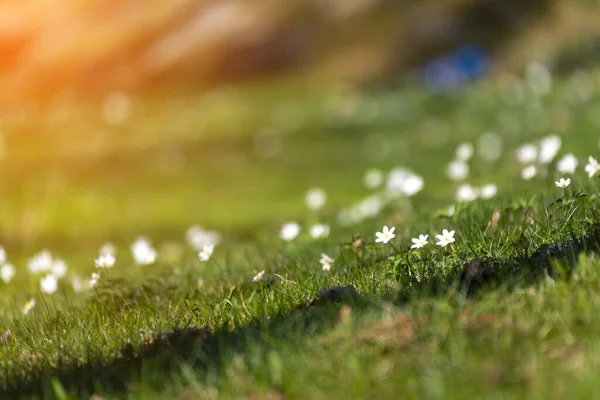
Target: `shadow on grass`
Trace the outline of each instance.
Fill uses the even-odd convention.
[[[11,399],[36,397],[61,399],[56,390],[57,382],[69,396],[88,398],[95,393],[106,395],[121,393],[135,389],[135,382],[142,382],[146,388],[159,390],[165,387],[184,365],[193,368],[198,375],[198,381],[202,382],[208,371],[219,373],[238,354],[244,354],[252,349],[265,348],[287,341],[300,345],[304,340],[332,329],[338,322],[340,308],[346,304],[359,313],[374,309],[375,305],[364,297],[358,295],[352,286],[321,290],[319,298],[308,304],[300,306],[289,314],[260,320],[234,331],[223,330],[212,332],[205,328],[191,328],[177,329],[168,333],[155,333],[145,338],[142,344],[134,347],[130,344],[123,348],[120,357],[108,360],[90,355],[79,363],[65,363],[52,368],[44,367],[34,368],[23,377],[19,377],[2,390],[0,398]]]

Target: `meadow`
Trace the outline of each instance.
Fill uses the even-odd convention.
[[[98,103],[56,103],[14,110],[2,116],[0,231],[4,252],[0,252],[0,378],[1,398],[47,399],[338,398],[592,398],[598,387],[596,369],[600,360],[599,322],[600,271],[600,199],[597,194],[600,151],[599,73],[592,70],[554,77],[543,65],[531,63],[521,76],[493,77],[451,92],[429,93],[416,83],[359,90],[343,86],[317,86],[293,79],[217,89],[201,95],[139,98],[116,92]]]

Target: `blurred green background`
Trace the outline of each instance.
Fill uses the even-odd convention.
[[[252,235],[256,228],[305,214],[303,195],[310,187],[337,183],[328,190],[331,205],[345,206],[363,194],[360,178],[371,165],[386,168],[401,164],[421,169],[424,175],[439,174],[443,167],[430,165],[443,148],[491,128],[481,115],[452,122],[454,114],[471,108],[485,96],[460,91],[476,79],[486,79],[489,90],[510,90],[511,76],[518,75],[533,61],[547,65],[553,74],[570,74],[580,67],[592,68],[600,56],[600,14],[597,0],[474,0],[388,1],[384,0],[310,1],[250,0],[238,1],[127,1],[66,1],[59,7],[48,1],[6,2],[0,5],[0,155],[0,241],[13,248],[37,249],[43,246],[97,246],[107,240],[129,240],[139,234],[180,239],[191,223],[235,233],[241,237]],[[410,146],[427,147],[431,158],[415,157]],[[458,71],[447,62],[466,56]]]

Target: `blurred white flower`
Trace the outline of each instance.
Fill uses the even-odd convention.
[[[497,192],[497,186],[494,184],[487,184],[480,188],[478,192],[479,192],[479,196],[484,199],[490,199],[496,196]]]
[[[92,288],[96,286],[100,278],[100,274],[98,273],[92,273],[91,276],[91,278],[88,283],[89,287]]]
[[[305,199],[306,204],[308,208],[314,211],[321,209],[325,205],[326,201],[326,196],[325,192],[321,189],[317,188],[313,188],[307,192]]]
[[[83,283],[81,279],[78,275],[76,275],[72,277],[71,281],[72,287],[75,292],[81,292],[84,288]]]
[[[555,185],[560,188],[566,188],[571,183],[571,179],[567,177],[566,181],[564,178],[560,178],[560,180],[555,182]]]
[[[483,159],[487,161],[492,162],[496,160],[501,156],[503,148],[503,144],[501,136],[495,133],[491,132],[487,132],[480,137],[478,141],[477,148],[479,156]]]
[[[457,147],[456,152],[456,156],[459,160],[463,161],[467,161],[472,157],[473,151],[473,145],[470,143],[462,143]]]
[[[404,189],[405,182],[411,174],[409,171],[401,167],[396,167],[389,172],[386,183],[386,189],[389,194],[394,195],[401,194]]]
[[[334,262],[334,260],[330,257],[327,255],[323,253],[321,256],[320,261],[319,261],[322,266],[323,271],[329,271],[331,268],[331,266]]]
[[[100,255],[112,255],[114,256],[116,252],[116,250],[115,246],[111,243],[105,243],[100,247],[99,252]]]
[[[47,250],[43,250],[43,251],[33,256],[28,262],[28,269],[30,273],[35,274],[43,272],[47,272],[51,270],[53,262],[52,254]]]
[[[540,146],[539,161],[544,164],[550,163],[555,157],[559,150],[561,146],[561,138],[555,135],[553,135],[542,139],[540,142]]]
[[[446,171],[447,176],[451,179],[457,181],[465,179],[469,173],[469,168],[466,162],[462,160],[454,160],[448,164]]]
[[[34,307],[36,303],[35,298],[34,300],[33,298],[28,301],[26,301],[24,306],[22,310],[23,314],[27,315]]]
[[[362,200],[356,205],[355,210],[359,220],[376,216],[379,214],[383,205],[380,196],[376,195],[372,195],[367,197]]]
[[[529,165],[522,170],[521,175],[522,179],[526,180],[530,180],[534,178],[537,174],[537,169],[535,165]]]
[[[40,280],[40,290],[44,293],[50,294],[54,293],[57,289],[57,286],[58,280],[54,275],[50,274],[49,274]]]
[[[199,278],[197,282],[198,287],[199,289],[203,287],[204,285],[204,280],[201,278]]]
[[[377,169],[372,169],[368,171],[367,172],[364,177],[364,182],[365,186],[369,189],[375,189],[379,187],[382,183],[384,178],[383,172]]]
[[[590,178],[593,177],[598,170],[600,170],[600,165],[596,159],[591,156],[589,156],[588,163],[585,167],[585,170]]]
[[[208,261],[213,253],[214,249],[214,245],[204,245],[202,251],[200,251],[198,255],[199,255],[200,260],[204,262],[204,261]]]
[[[526,144],[518,148],[516,152],[518,161],[523,164],[530,164],[536,161],[538,154],[538,150],[536,146],[532,144]]]
[[[329,225],[323,224],[314,224],[310,229],[310,234],[313,239],[317,239],[327,237],[329,236]]]
[[[288,222],[283,225],[281,229],[280,234],[281,239],[285,240],[286,241],[290,241],[296,238],[300,232],[301,229],[299,225],[295,222]]]
[[[456,210],[456,206],[454,205],[449,205],[447,209],[447,215],[450,217],[454,216]]]
[[[220,243],[221,239],[221,235],[217,232],[213,231],[207,231],[198,225],[194,225],[187,229],[185,236],[187,242],[194,250],[201,251],[205,245],[211,245],[216,246]]]
[[[411,249],[418,249],[423,247],[428,244],[428,235],[424,235],[420,234],[418,238],[412,238],[413,246],[412,244]]]
[[[6,283],[10,282],[14,276],[15,274],[15,268],[12,264],[8,263],[4,263],[0,268],[0,278]]]
[[[2,264],[6,262],[7,260],[6,252],[4,248],[0,246],[0,264]]]
[[[51,271],[50,271],[52,275],[56,277],[58,279],[62,278],[66,275],[68,268],[68,267],[65,261],[61,259],[55,259],[52,264]]]
[[[578,161],[576,157],[572,154],[568,154],[563,157],[557,162],[557,171],[562,174],[573,174],[578,166]]]
[[[95,264],[97,268],[110,268],[114,266],[115,262],[116,261],[114,256],[110,254],[100,255],[95,261]]]
[[[475,189],[471,185],[467,184],[463,184],[457,189],[456,196],[456,201],[461,202],[469,202],[474,201],[477,197],[477,193]]]
[[[135,261],[138,265],[147,265],[151,264],[155,262],[157,256],[157,252],[152,246],[150,242],[147,238],[139,237],[131,246],[131,252],[133,257]]]
[[[435,243],[441,247],[445,247],[449,244],[455,242],[454,236],[455,232],[453,229],[453,231],[449,231],[446,229],[444,229],[441,235],[436,235],[437,240],[438,238],[438,242]]]
[[[404,195],[411,197],[421,191],[424,185],[423,178],[414,174],[410,174],[404,182],[404,186],[402,191]]]
[[[255,274],[253,278],[252,277],[252,282],[256,282],[262,280],[265,272],[264,270]]]
[[[395,226],[390,229],[386,226],[384,226],[382,232],[376,232],[375,237],[376,235],[376,239],[375,242],[378,243],[378,242],[387,243],[396,236],[394,234]]]

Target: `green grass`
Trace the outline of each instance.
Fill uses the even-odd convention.
[[[598,390],[594,377],[599,357],[596,316],[600,264],[595,254],[600,246],[598,182],[582,171],[588,155],[598,154],[598,76],[591,72],[584,85],[592,89],[588,98],[578,76],[557,81],[549,94],[537,95],[525,87],[523,99],[515,102],[515,88],[489,80],[450,95],[427,95],[414,86],[331,96],[331,89],[307,89],[299,85],[231,89],[202,98],[187,97],[170,103],[140,99],[125,125],[111,127],[102,122],[94,104],[76,109],[60,125],[48,119],[51,111],[32,111],[24,117],[6,115],[4,170],[17,172],[0,176],[0,235],[18,275],[1,289],[0,326],[11,333],[0,347],[0,385],[6,398],[89,398],[93,393],[106,398],[467,398],[590,398]],[[373,166],[387,171],[401,164],[424,177],[425,188],[414,197],[387,200],[378,216],[347,226],[339,225],[337,214],[373,192],[362,186],[363,173]],[[95,289],[75,294],[67,277],[54,295],[39,294],[39,277],[27,275],[26,260],[43,247],[69,262],[69,273],[87,278],[93,271],[98,247],[107,240],[118,244],[116,267],[104,272]],[[457,205],[455,214],[447,216],[457,185],[444,176],[457,144],[468,141],[476,145],[485,132],[494,132],[502,139],[503,155],[491,162],[475,154],[468,181],[477,186],[496,182],[498,197]],[[557,132],[564,140],[559,156],[572,151],[581,161],[572,183],[564,192],[552,183],[559,177],[552,164],[531,181],[523,181],[513,153],[517,147]],[[223,242],[206,264],[183,242],[186,227],[197,223],[223,233]],[[465,265],[478,256],[494,277],[471,297],[459,277]],[[149,235],[160,252],[156,264],[136,267],[128,252],[129,243],[140,234]],[[255,137],[267,130],[282,148],[273,158],[261,158],[255,151]],[[322,187],[328,194],[328,205],[320,212],[307,212],[303,196],[311,187]],[[338,301],[318,300],[320,289],[353,284],[358,294]],[[304,229],[296,240],[286,244],[277,235],[282,222],[298,220]],[[374,234],[384,225],[397,227],[393,245],[374,244]],[[331,236],[313,241],[306,231],[315,221],[331,224]],[[444,249],[430,243],[442,229],[456,230],[456,242]],[[430,245],[410,251],[411,237],[429,233]],[[322,252],[336,259],[330,272],[322,271],[318,261]],[[550,261],[543,245],[561,244],[565,249]],[[36,297],[37,305],[27,316],[20,311],[28,298]],[[250,282],[255,272],[265,270],[263,281]]]

